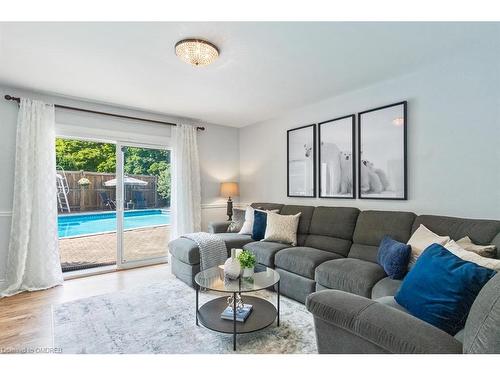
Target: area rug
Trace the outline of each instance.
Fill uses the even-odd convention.
[[[170,275],[164,282],[74,301],[55,306],[53,311],[54,327],[54,347],[61,348],[63,353],[90,353],[94,354],[117,353],[162,353],[171,354],[190,353],[194,354],[247,353],[317,353],[312,316],[306,309],[304,305],[282,296],[281,301],[280,328],[275,323],[262,331],[237,336],[237,351],[233,352],[231,335],[214,332],[202,326],[195,326],[195,291]],[[256,294],[275,303],[277,294],[267,291],[261,291]],[[211,292],[201,292],[200,304],[220,295]]]

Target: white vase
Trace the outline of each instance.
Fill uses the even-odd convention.
[[[242,276],[246,278],[247,277],[253,277],[254,273],[254,267],[249,267],[251,268],[245,268],[244,267]]]
[[[236,249],[231,249],[231,257],[227,259],[225,263],[224,264],[224,276],[230,279],[237,279],[240,275],[241,271],[241,267],[239,261],[236,257]]]

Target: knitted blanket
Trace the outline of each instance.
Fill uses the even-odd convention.
[[[227,249],[224,241],[218,236],[214,234],[203,232],[196,233],[184,234],[182,237],[192,240],[198,245],[200,253],[200,269],[203,270],[223,264],[227,259]]]

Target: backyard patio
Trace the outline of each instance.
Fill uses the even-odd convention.
[[[80,269],[108,265],[112,265],[116,263],[116,254],[117,238],[116,233],[107,233],[69,238],[61,238],[59,241],[61,263],[63,270],[68,271],[75,269]],[[168,244],[170,236],[170,226],[156,226],[158,227],[140,228],[124,231],[124,256],[127,261],[161,257],[168,254]]]

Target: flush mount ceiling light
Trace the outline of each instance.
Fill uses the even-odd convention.
[[[197,39],[185,39],[176,43],[175,48],[176,55],[183,61],[189,64],[196,66],[205,66],[211,64],[219,55],[219,51],[217,47],[211,43],[203,40]]]

